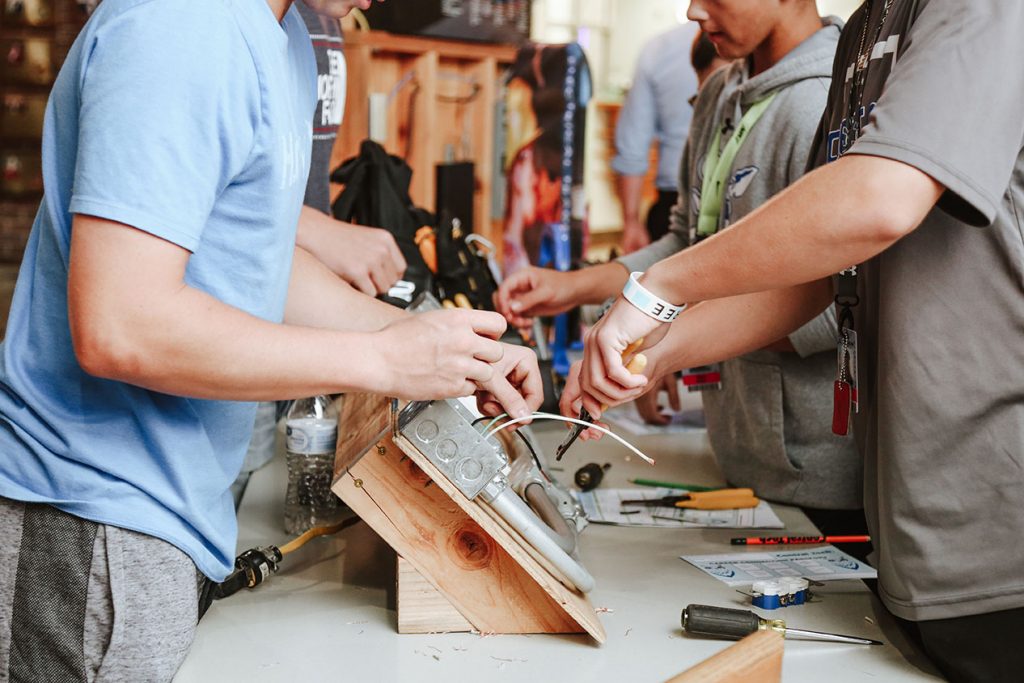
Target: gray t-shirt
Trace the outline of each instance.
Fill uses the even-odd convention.
[[[1021,220],[1024,207],[1024,43],[1024,3],[1001,0],[895,0],[881,33],[875,38],[884,1],[874,0],[865,43],[872,46],[865,88],[862,134],[856,140],[848,123],[852,72],[861,40],[865,8],[852,17],[839,46],[829,99],[812,160],[821,165],[847,152],[891,158],[925,171],[947,188],[939,203],[915,231],[858,269],[859,303],[854,312],[860,343],[861,412],[857,417],[857,439],[865,458],[865,503],[877,555],[881,598],[896,615],[913,620],[951,618],[1024,606],[1024,243]]]

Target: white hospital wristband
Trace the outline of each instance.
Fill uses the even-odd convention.
[[[623,297],[634,306],[649,316],[661,322],[672,322],[685,309],[686,305],[674,305],[662,299],[645,288],[639,283],[638,278],[643,273],[639,272],[632,272],[622,292]]]

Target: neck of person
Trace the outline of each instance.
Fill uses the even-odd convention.
[[[773,66],[809,37],[822,28],[823,24],[821,17],[814,11],[802,13],[798,18],[781,22],[755,49],[751,54],[750,61],[750,68],[751,76],[755,76],[765,71]]]
[[[279,22],[281,22],[293,3],[293,0],[266,0],[267,3]]]

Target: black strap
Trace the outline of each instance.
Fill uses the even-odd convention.
[[[857,265],[840,272],[838,276],[837,291],[834,301],[838,308],[838,324],[840,335],[844,329],[854,329],[854,323],[853,308],[859,304],[859,296],[857,292]]]

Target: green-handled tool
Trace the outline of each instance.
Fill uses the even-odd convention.
[[[693,634],[739,639],[761,630],[770,630],[778,632],[787,638],[791,637],[801,639],[867,645],[883,645],[881,641],[851,636],[788,628],[783,620],[767,620],[750,611],[733,609],[704,605],[690,604],[682,611],[681,620],[683,631]]]

